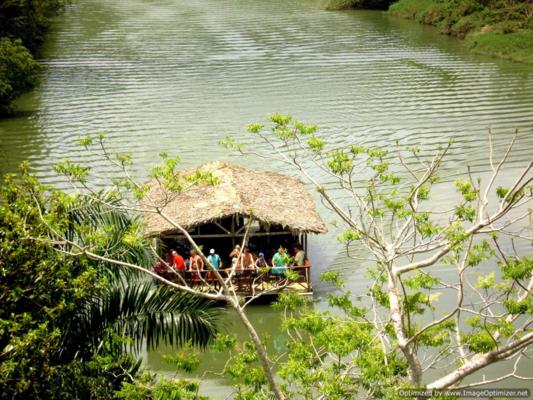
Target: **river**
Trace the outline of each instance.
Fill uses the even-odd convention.
[[[74,142],[81,135],[105,131],[110,149],[135,153],[137,177],[145,177],[147,168],[161,151],[181,155],[185,168],[217,158],[255,167],[293,173],[281,164],[264,165],[261,160],[230,155],[216,143],[228,133],[242,132],[245,125],[277,111],[291,114],[301,120],[316,123],[334,145],[349,143],[388,146],[398,139],[402,144],[430,149],[453,139],[456,144],[451,154],[447,180],[468,165],[482,174],[488,170],[486,143],[488,126],[495,133],[496,153],[500,153],[516,128],[521,132],[519,144],[510,161],[511,168],[531,159],[533,148],[533,67],[471,54],[457,41],[439,34],[435,30],[374,11],[326,12],[317,1],[293,0],[196,0],[124,0],[112,2],[101,0],[78,0],[57,20],[47,39],[42,62],[46,67],[41,86],[18,101],[19,114],[12,118],[0,120],[0,173],[11,171],[23,160],[29,160],[36,173],[47,182],[61,184],[51,167],[65,157],[90,163],[102,183],[113,174],[110,168],[85,154]],[[318,281],[318,274],[328,266],[349,276],[348,287],[356,293],[364,289],[364,271],[354,270],[335,240],[336,231],[333,227],[330,234],[311,238],[310,255],[314,262],[315,301],[322,302],[329,288]],[[276,316],[266,305],[249,310],[261,330],[281,339]],[[145,354],[146,363],[151,369],[169,372],[173,369],[161,361],[163,349]],[[212,353],[203,355],[202,370],[221,367],[225,360]],[[207,394],[219,394],[226,382],[211,375],[204,388]],[[228,326],[239,328],[235,320],[228,315]],[[328,223],[335,218],[321,208]]]

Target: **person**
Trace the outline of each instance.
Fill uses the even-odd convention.
[[[254,268],[255,266],[254,259],[252,254],[248,246],[245,246],[241,257],[240,268],[243,269],[247,269]]]
[[[298,241],[293,245],[291,255],[293,258],[297,254],[300,249],[303,249],[303,247],[299,241]]]
[[[271,273],[279,276],[284,275],[287,269],[286,264],[287,266],[287,260],[288,258],[284,248],[280,246],[277,251],[274,255],[272,259],[272,268]]]
[[[185,262],[183,258],[180,254],[178,254],[176,250],[172,250],[172,265],[175,271],[181,273],[186,270]]]
[[[222,261],[220,257],[215,251],[216,250],[212,248],[209,252],[209,256],[207,258],[213,268],[217,270],[222,269]]]
[[[204,268],[204,262],[202,258],[197,252],[194,248],[190,251],[190,255],[188,269],[190,271],[194,271],[191,275],[195,278],[199,278],[200,276],[198,271],[202,271]]]
[[[200,271],[204,269],[204,262],[202,258],[197,252],[194,248],[190,252],[189,266],[189,270],[191,271],[195,270],[196,271]]]
[[[165,254],[165,261],[167,272],[173,264],[173,256],[171,251],[170,251],[166,253]]]
[[[208,261],[211,265],[213,269],[218,270],[223,268],[223,264],[221,259],[219,255],[214,251],[216,250],[212,248],[209,252],[209,256],[207,258]],[[209,281],[213,281],[215,282],[211,282],[214,284],[215,288],[218,288],[218,282],[215,278],[215,274],[211,269],[208,273],[208,277]]]
[[[151,270],[151,272],[159,276],[165,277],[166,269],[162,261],[160,260],[159,259]],[[156,285],[160,284],[160,282],[158,279],[154,278],[153,279],[153,283]]]
[[[258,257],[255,263],[255,267],[258,269],[260,268],[264,268],[268,266],[268,264],[265,258],[265,256],[263,252],[258,253]]]
[[[304,252],[303,247],[301,244],[297,243],[295,247],[296,252],[294,258],[294,265],[297,266],[304,266],[305,262],[305,250]]]
[[[237,268],[238,260],[241,254],[241,250],[240,245],[237,244],[234,248],[229,255],[230,256],[232,265],[231,264],[232,271],[235,271]]]

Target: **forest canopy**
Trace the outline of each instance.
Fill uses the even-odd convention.
[[[41,68],[35,58],[38,53],[39,48],[50,25],[51,19],[67,2],[66,0],[7,0],[0,3],[0,115],[9,113],[12,109],[11,104],[14,99],[22,93],[34,87],[38,82],[39,73]]]

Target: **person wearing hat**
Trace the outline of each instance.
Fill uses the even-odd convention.
[[[207,258],[212,267],[217,270],[222,268],[222,261],[219,255],[217,253],[216,255],[215,249],[211,248],[209,252],[209,256]]]
[[[268,264],[265,258],[265,256],[263,252],[258,253],[258,257],[255,263],[256,268],[264,268],[268,266]]]
[[[215,251],[216,250],[212,248],[209,252],[209,256],[207,257],[208,263],[208,264],[212,266],[213,269],[218,270],[222,268],[222,261],[220,257]],[[207,276],[209,281],[214,284],[215,288],[219,287],[218,286],[218,282],[215,278],[215,273],[211,270],[210,269]]]

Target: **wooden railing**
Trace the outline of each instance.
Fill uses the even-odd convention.
[[[312,290],[310,279],[310,265],[304,266],[288,266],[287,269],[298,273],[298,279],[289,281],[282,275],[275,275],[270,271],[264,272],[254,268],[245,268],[236,271],[231,280],[232,283],[239,294],[248,295],[257,294],[267,291],[276,291],[277,286],[281,290],[286,287],[294,289],[299,288],[308,292]],[[190,287],[199,287],[211,285],[218,286],[214,273],[206,270],[194,271],[186,270],[188,271],[181,271],[180,275]],[[223,269],[218,271],[223,278],[227,279],[231,273],[231,269]],[[178,277],[172,272],[173,281],[179,281]]]

